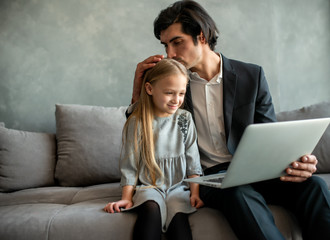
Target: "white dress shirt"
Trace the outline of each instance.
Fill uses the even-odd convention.
[[[189,72],[191,93],[194,111],[195,123],[198,135],[198,142],[201,158],[201,164],[206,168],[222,163],[230,161],[232,157],[227,148],[224,124],[223,109],[223,73],[222,58],[220,54],[220,72],[209,81],[202,78],[195,72]]]

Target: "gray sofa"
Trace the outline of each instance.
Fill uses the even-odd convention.
[[[48,239],[52,240],[75,239],[132,239],[132,232],[136,217],[133,213],[121,213],[111,214],[105,213],[102,209],[107,202],[119,200],[121,196],[121,189],[119,185],[120,173],[118,166],[121,147],[121,132],[125,119],[124,113],[127,107],[109,108],[91,106],[69,105],[56,105],[56,134],[26,132],[5,128],[4,124],[0,124],[0,238],[4,240],[23,239]],[[221,212],[208,208],[202,208],[189,217],[193,234],[195,240],[227,239],[237,239]],[[330,102],[324,102],[300,109],[276,114],[279,121],[325,117],[330,117]],[[278,206],[270,206],[275,218],[276,224],[287,239],[301,239],[301,232],[295,219],[290,212]],[[313,152],[319,159],[318,174],[327,181],[330,187],[330,126]]]

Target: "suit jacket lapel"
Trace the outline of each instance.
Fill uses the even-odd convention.
[[[225,130],[226,134],[227,146],[231,153],[234,147],[231,143],[232,141],[230,138],[230,133],[232,122],[232,116],[234,105],[236,90],[237,76],[228,59],[222,55],[223,67],[223,108],[224,120]],[[185,99],[184,108],[189,111],[190,111],[194,119],[194,114],[192,98],[191,94],[190,81],[188,82],[187,89]]]
[[[235,100],[236,88],[237,80],[237,76],[228,59],[222,55],[223,65],[223,109],[225,130],[226,134],[227,146],[230,152],[231,152],[232,149],[230,137],[230,133],[232,121],[232,117]]]
[[[194,115],[193,104],[192,100],[190,84],[190,79],[187,86],[186,93],[184,103],[184,109],[189,111],[192,115],[194,120]]]

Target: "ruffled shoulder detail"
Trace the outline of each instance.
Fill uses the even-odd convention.
[[[178,124],[182,133],[184,138],[184,142],[186,141],[188,133],[189,122],[191,118],[191,114],[187,111],[182,109],[179,109],[178,112]]]

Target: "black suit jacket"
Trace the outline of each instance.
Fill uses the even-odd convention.
[[[222,55],[223,65],[223,100],[224,122],[228,150],[233,155],[245,129],[249,124],[256,123],[272,122],[276,121],[276,118],[271,96],[265,76],[262,68],[259,66],[234,60],[228,59]],[[192,98],[191,94],[190,85],[188,84],[186,95],[184,108],[189,111],[194,115]]]

